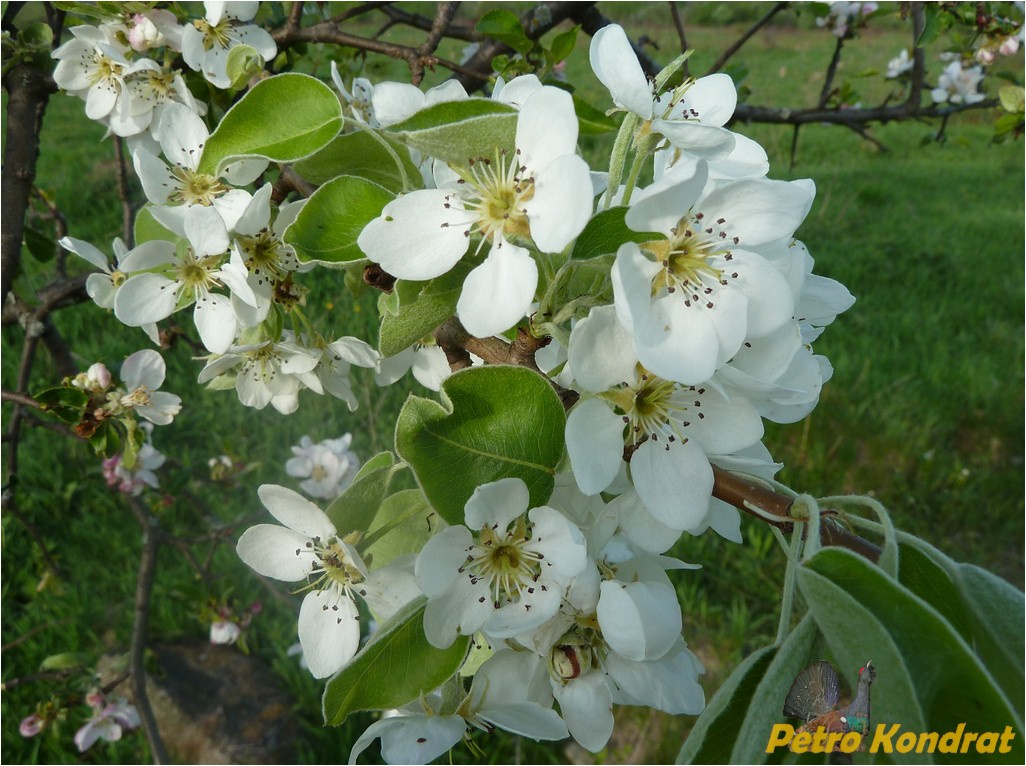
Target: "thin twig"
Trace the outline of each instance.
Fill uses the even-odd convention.
[[[678,4],[675,0],[670,0],[669,5],[671,14],[678,37],[681,54],[687,53],[688,45],[682,18],[679,11]],[[686,78],[690,76],[689,63],[686,59],[683,66],[683,73]]]
[[[825,108],[829,100],[832,91],[833,83],[840,61],[845,39],[843,35],[837,38],[832,57],[827,69],[823,87],[819,98],[818,105],[820,109]]]
[[[125,497],[142,530],[143,544],[138,573],[135,598],[134,620],[131,641],[129,665],[133,696],[155,765],[169,763],[169,758],[160,734],[148,697],[146,686],[145,654],[147,639],[150,602],[160,540],[155,517],[134,497]]]
[[[0,652],[5,652],[21,644],[41,632],[73,622],[71,617],[39,625],[0,647]]]
[[[113,143],[115,154],[115,163],[118,195],[122,210],[122,238],[127,248],[131,250],[134,246],[134,212],[128,185],[128,177],[123,143],[123,139],[115,134]]]
[[[720,71],[730,58],[752,37],[779,12],[787,6],[787,2],[778,2],[760,19],[736,41],[722,53],[706,73],[706,75]]]

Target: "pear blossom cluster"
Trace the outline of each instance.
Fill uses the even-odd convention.
[[[878,9],[878,4],[874,2],[850,2],[846,0],[835,0],[829,3],[829,10],[827,15],[815,18],[816,25],[821,28],[829,28],[832,34],[840,39],[849,36],[851,30],[865,23],[866,18]]]
[[[347,531],[330,504],[362,475],[350,434],[316,443],[304,435],[285,467],[308,498],[284,486],[264,484],[256,494],[275,521],[245,530],[236,547],[241,560],[263,576],[295,584],[301,654],[313,677],[326,680],[347,669],[377,628],[416,600],[423,600],[423,640],[440,651],[469,636],[474,646],[463,672],[371,725],[351,750],[351,763],[376,741],[390,763],[428,763],[476,732],[499,728],[538,740],[572,739],[596,753],[613,735],[613,705],[644,705],[672,714],[699,714],[705,705],[701,662],[688,647],[676,584],[694,566],[669,554],[680,538],[709,531],[740,543],[739,512],[712,496],[715,471],[724,468],[770,479],[780,467],[763,444],[764,422],[793,423],[811,413],[833,368],[812,346],[826,327],[855,300],[841,284],[813,272],[814,260],[796,233],[815,201],[812,180],[773,181],[765,149],[729,128],[738,95],[727,74],[671,80],[680,67],[649,80],[622,28],[613,24],[594,33],[589,58],[621,123],[608,168],[591,168],[579,149],[580,127],[571,93],[530,75],[496,83],[489,97],[514,122],[512,145],[462,159],[408,150],[418,176],[362,228],[355,241],[366,261],[400,282],[421,283],[464,273],[453,311],[471,337],[505,342],[517,330],[547,341],[536,361],[554,385],[569,392],[562,459],[551,496],[539,500],[517,476],[482,483],[462,505],[462,524],[428,516],[430,536],[420,549],[383,562],[373,549],[375,534]],[[269,160],[246,157],[210,175],[200,161],[210,133],[201,109],[172,98],[149,116],[150,140],[133,145],[133,164],[148,200],[147,214],[167,234],[130,248],[116,240],[112,260],[91,244],[66,237],[61,244],[96,268],[86,287],[96,304],[159,344],[161,324],[189,315],[204,352],[198,380],[214,390],[233,390],[244,406],[293,413],[304,389],[357,406],[350,370],[365,367],[384,386],[406,375],[437,392],[451,373],[450,360],[430,334],[386,359],[366,340],[331,331],[306,309],[306,292],[319,267],[302,261],[284,235],[297,221],[305,201],[273,203]],[[61,84],[108,115],[132,110],[128,87],[134,53],[166,45],[216,87],[226,88],[227,50],[244,43],[265,59],[275,54],[249,20],[255,3],[206,3],[206,16],[173,33],[156,10],[118,31],[79,32],[58,57],[65,71],[105,55],[118,64],[101,93]],[[430,89],[358,78],[346,85],[335,66],[332,76],[351,130],[385,131],[428,108],[472,98],[457,82]],[[146,351],[121,370],[130,392],[113,395],[107,369],[91,368],[72,384],[158,424],[171,422],[179,403],[158,394],[164,371],[157,351]],[[603,213],[623,221],[622,237],[604,255],[601,285],[560,304],[558,287],[589,224]],[[210,626],[213,643],[237,641],[244,625],[225,611]],[[108,474],[128,491],[149,483],[142,460],[132,475],[112,463]],[[210,466],[229,476],[232,460]]]
[[[204,2],[205,13],[203,18],[181,24],[172,11],[153,8],[139,12],[126,8],[119,17],[111,18],[98,26],[82,25],[71,28],[72,38],[53,53],[58,62],[53,78],[60,88],[85,101],[86,116],[105,125],[109,134],[132,138],[134,143],[148,145],[158,138],[162,114],[171,104],[179,104],[200,115],[206,114],[206,104],[195,98],[186,83],[184,71],[173,66],[179,55],[190,69],[201,74],[215,88],[226,89],[232,85],[226,71],[229,52],[239,45],[248,45],[265,61],[271,61],[277,53],[276,44],[267,32],[258,26],[244,23],[256,15],[259,2],[221,2]]]
[[[540,258],[566,252],[596,212],[618,205],[635,237],[612,253],[607,297],[566,315],[538,364],[557,382],[580,395],[565,423],[567,466],[546,503],[536,504],[522,479],[508,478],[480,485],[465,504],[463,524],[442,525],[417,554],[379,566],[361,555],[361,535],[340,533],[323,508],[280,486],[263,485],[259,498],[280,525],[261,524],[245,532],[237,545],[241,559],[266,577],[305,584],[298,629],[303,656],[315,677],[328,678],[348,667],[372,626],[361,623],[362,604],[379,625],[416,596],[425,597],[423,636],[442,650],[472,636],[476,669],[468,688],[458,678],[372,723],[350,753],[351,764],[376,740],[389,763],[423,763],[439,757],[474,732],[499,728],[538,740],[572,738],[594,753],[606,746],[614,728],[613,705],[647,705],[672,714],[697,714],[704,706],[701,663],[686,644],[674,573],[695,567],[667,553],[681,536],[709,531],[740,543],[739,513],[711,496],[715,466],[770,478],[779,467],[761,442],[764,422],[797,422],[813,409],[833,369],[811,346],[825,328],[855,300],[841,284],[813,273],[813,258],[795,235],[816,196],[812,181],[771,181],[765,150],[726,127],[738,98],[729,76],[711,75],[665,91],[646,78],[623,30],[614,24],[595,33],[591,50],[592,66],[624,120],[636,164],[648,163],[650,183],[593,171],[577,152],[578,126],[569,95],[530,76],[498,83],[491,97],[517,109],[514,154],[446,161],[418,156],[425,187],[399,196],[362,230],[357,242],[370,261],[401,280],[430,281],[469,261],[455,314],[471,334],[486,338],[541,319],[538,290]],[[336,72],[336,87],[355,120],[371,128],[391,125],[431,105],[469,97],[456,86],[422,92],[397,83],[343,82]],[[307,477],[306,494],[330,500],[338,490],[322,491],[313,477],[335,475],[335,453],[304,438],[289,463],[289,474]],[[448,374],[437,347],[424,343],[404,352],[403,370],[433,349],[440,357],[433,378],[426,357],[419,369],[436,389]]]

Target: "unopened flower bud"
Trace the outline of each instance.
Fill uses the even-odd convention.
[[[1015,36],[1011,36],[1002,41],[998,49],[999,53],[1004,56],[1011,56],[1018,52],[1020,46],[1020,42],[1019,38]]]
[[[561,644],[555,646],[551,651],[549,659],[550,675],[564,682],[577,678],[590,666],[592,653],[590,647],[574,644]]]
[[[34,737],[42,731],[45,725],[43,720],[39,715],[34,713],[21,720],[19,727],[19,732],[21,736],[27,738]]]

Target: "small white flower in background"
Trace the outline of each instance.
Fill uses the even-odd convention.
[[[235,643],[238,639],[242,631],[239,625],[234,622],[227,620],[220,620],[211,624],[210,629],[210,643],[218,645],[230,645]]]
[[[442,648],[451,645],[459,635],[471,635],[479,630],[492,637],[503,638],[529,631],[551,618],[558,610],[570,581],[586,567],[586,541],[578,528],[559,512],[545,505],[528,510],[529,490],[521,479],[510,478],[479,486],[465,505],[465,524],[446,527],[427,542],[417,558],[415,573],[418,586],[428,598],[424,619],[424,632],[430,644]]]
[[[149,349],[144,349],[129,356],[122,365],[121,378],[127,392],[120,396],[118,402],[123,408],[134,410],[141,417],[157,425],[166,425],[171,423],[173,419],[181,410],[181,400],[179,396],[158,390],[164,381],[166,370],[165,362],[158,352]]]
[[[980,102],[985,99],[985,95],[979,92],[979,86],[984,76],[982,68],[978,64],[964,69],[961,60],[954,60],[947,65],[938,79],[938,86],[931,91],[931,97],[935,103],[971,104]]]
[[[151,440],[153,427],[151,423],[140,423],[146,435],[144,444],[138,450],[134,467],[130,470],[123,465],[122,457],[119,453],[104,460],[102,464],[102,472],[108,485],[127,495],[138,496],[148,487],[159,490],[159,480],[155,472],[165,463],[166,457],[153,446]]]
[[[224,2],[204,1],[205,17],[186,25],[182,34],[182,55],[187,65],[195,71],[201,72],[206,79],[216,87],[224,89],[230,87],[232,83],[227,74],[227,61],[230,50],[239,45],[247,45],[255,49],[265,62],[271,61],[277,54],[276,44],[268,32],[256,25],[242,23],[253,19],[259,8],[259,3],[254,1]]]
[[[124,731],[138,727],[141,723],[139,715],[134,705],[119,697],[113,702],[107,702],[101,693],[87,695],[87,701],[93,709],[93,714],[89,721],[76,732],[74,740],[79,752],[85,752],[99,739],[112,742],[120,740]]]
[[[843,38],[850,32],[851,26],[863,22],[866,17],[877,10],[878,4],[874,2],[848,2],[844,0],[831,2],[828,15],[816,18],[816,24],[821,28],[830,27],[833,35]]]
[[[914,65],[914,61],[910,57],[908,49],[902,49],[898,56],[889,61],[887,67],[886,78],[891,79],[897,78],[911,71]]]
[[[285,468],[288,475],[305,480],[300,483],[300,488],[311,497],[322,499],[334,499],[351,483],[360,466],[359,458],[350,448],[352,437],[349,433],[337,439],[327,439],[315,444],[309,436],[302,436],[300,444],[291,448],[294,456],[287,461]]]
[[[261,502],[283,526],[260,524],[245,531],[238,542],[237,553],[245,563],[264,576],[289,582],[309,580],[299,617],[299,634],[304,656],[313,676],[324,679],[342,669],[354,657],[360,642],[359,612],[355,600],[358,594],[374,613],[389,614],[398,606],[395,602],[396,571],[388,566],[371,572],[353,546],[337,535],[336,528],[321,509],[292,490],[276,485],[262,485],[258,491]]]

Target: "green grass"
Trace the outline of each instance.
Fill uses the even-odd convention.
[[[944,143],[933,142],[931,125],[912,123],[873,128],[886,153],[839,127],[809,126],[801,130],[796,167],[790,169],[791,130],[772,126],[734,126],[767,146],[775,178],[811,177],[817,182],[817,201],[799,234],[816,259],[816,271],[845,283],[859,301],[815,345],[836,368],[819,407],[803,424],[769,428],[765,442],[786,467],[781,478],[796,489],[814,494],[872,493],[889,507],[897,522],[959,559],[987,566],[1021,587],[1023,578],[1023,156],[1021,144],[989,145],[988,114],[953,118]],[[66,442],[41,429],[28,429],[22,445],[17,499],[24,514],[44,532],[64,571],[61,580],[41,582],[42,561],[22,526],[8,514],[3,519],[3,643],[42,625],[54,625],[4,653],[4,680],[35,674],[43,658],[58,652],[124,650],[129,638],[140,534],[122,502],[105,490],[97,461],[84,445]],[[193,493],[214,516],[229,521],[262,511],[254,490],[262,482],[289,483],[282,466],[303,433],[319,439],[354,433],[354,447],[364,458],[390,446],[393,416],[409,391],[401,385],[377,390],[368,374],[353,374],[362,408],[351,414],[341,402],[304,392],[298,414],[287,416],[241,408],[232,392],[208,392],[194,382],[200,366],[181,342],[167,352],[168,389],[180,394],[187,405],[173,427],[157,430],[154,441],[182,470],[161,472],[167,494]],[[688,641],[708,665],[708,696],[744,655],[772,638],[785,559],[765,527],[746,519],[742,549],[708,535],[680,542],[676,555],[704,567],[677,577]],[[241,605],[259,597],[267,608],[249,631],[253,651],[273,666],[295,698],[302,761],[338,761],[369,719],[356,719],[338,731],[319,726],[319,685],[284,652],[295,639],[295,610],[277,603],[225,546],[216,556],[216,581],[199,582],[173,552],[162,552],[150,632],[157,641],[206,635],[196,615],[205,596],[231,592]],[[111,148],[76,99],[57,96],[48,107],[37,183],[54,194],[74,236],[104,245],[119,229]],[[828,34],[802,31],[812,19],[784,14],[779,23],[749,43],[736,58],[753,104],[813,104],[834,42]],[[2,756],[6,762],[136,762],[148,757],[140,735],[78,755],[69,741],[86,708],[73,709],[58,736],[21,740],[13,726],[50,689],[38,682],[4,692]],[[113,364],[147,344],[143,335],[89,305],[55,313],[54,321],[84,366],[99,358]],[[691,719],[660,717],[625,708],[617,736],[604,756],[626,759],[635,733],[651,762],[672,760]],[[373,335],[374,296],[349,297],[338,275],[320,272],[306,311],[329,320],[337,334]],[[697,48],[692,70],[700,72],[743,27],[697,26],[747,20],[758,9],[703,3],[684,8],[690,43]],[[658,41],[660,61],[671,59],[677,42],[663,5],[602,4],[603,12]],[[906,41],[900,30],[887,27],[852,43],[842,77],[885,65]],[[207,459],[224,451],[257,465],[235,488],[204,482]],[[583,35],[568,74],[599,105],[607,103],[587,67],[587,40]],[[3,387],[11,388],[23,337],[20,327],[3,328]],[[184,500],[164,511],[166,524],[184,529],[196,524],[206,511]],[[518,745],[513,737],[484,741],[494,762],[511,761]],[[49,279],[46,268],[30,263],[17,288],[26,296]],[[524,742],[522,759],[564,760],[563,746],[539,748]],[[888,86],[870,78],[853,81],[867,103],[883,97]],[[53,368],[42,351],[31,391],[53,384]],[[403,64],[374,65],[372,77],[404,77]],[[448,44],[442,54],[457,59],[462,45]],[[473,759],[463,747],[455,749],[454,763]],[[326,72],[326,54],[315,61],[317,71]],[[85,267],[72,256],[68,266],[75,272]],[[429,75],[428,85],[445,78],[441,71]]]

